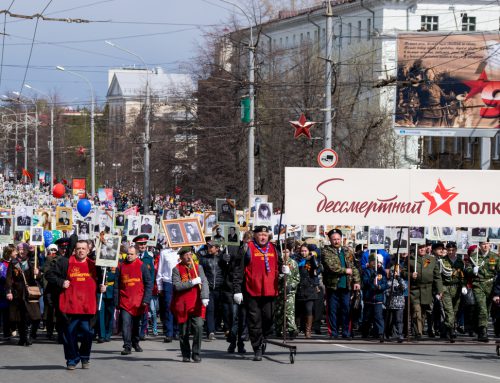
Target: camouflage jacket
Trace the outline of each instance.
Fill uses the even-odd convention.
[[[473,277],[473,286],[477,286],[484,282],[494,282],[495,279],[498,272],[500,272],[500,257],[495,253],[490,251],[484,255],[474,252],[470,256],[470,261],[471,261],[466,270],[466,275]],[[473,271],[474,266],[478,266],[479,270],[476,276]]]
[[[347,288],[351,289],[353,284],[360,284],[360,275],[359,271],[355,266],[355,261],[353,253],[346,248],[340,248],[344,251],[346,267],[342,267],[339,255],[339,249],[335,249],[330,245],[328,245],[323,248],[322,253],[323,277],[323,282],[326,288],[333,289],[333,290],[337,289],[337,285],[341,276],[345,275],[347,276]],[[346,275],[346,271],[347,267],[352,269],[352,275]]]
[[[296,261],[291,258],[289,258],[287,262],[283,262],[283,265],[289,266],[290,270],[290,274],[287,275],[287,294],[295,294],[298,285],[300,281],[299,269]],[[284,285],[284,274],[279,274],[278,281],[278,288],[280,295],[283,295]]]
[[[438,259],[441,275],[443,286],[458,285],[460,286],[465,285],[464,272],[465,267],[462,259],[458,258],[453,263],[448,256]]]

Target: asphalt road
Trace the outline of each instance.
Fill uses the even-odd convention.
[[[357,383],[362,382],[376,383],[381,382],[390,383],[409,379],[413,382],[435,382],[444,383],[500,381],[500,358],[496,354],[494,341],[488,344],[458,343],[452,345],[442,342],[422,342],[418,344],[372,343],[349,341],[331,343],[323,337],[310,341],[299,340],[290,343],[297,346],[296,364],[290,364],[288,350],[274,345],[268,345],[263,361],[253,363],[250,351],[244,356],[226,353],[227,343],[219,334],[217,340],[202,343],[202,363],[181,363],[178,342],[164,344],[161,337],[149,339],[140,343],[145,352],[121,357],[122,342],[116,336],[111,343],[94,344],[90,370],[65,370],[62,345],[40,341],[29,348],[18,346],[13,343],[0,343],[0,383],[31,382],[57,383],[62,382],[116,382],[125,383],[182,382],[210,383],[269,382],[304,382],[308,383],[331,382]]]

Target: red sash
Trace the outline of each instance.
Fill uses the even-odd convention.
[[[67,278],[70,282],[70,286],[61,293],[59,299],[59,307],[61,312],[67,314],[89,314],[94,315],[97,310],[96,297],[97,287],[95,262],[88,258],[80,262],[74,256],[70,256],[67,274]]]
[[[201,301],[201,294],[199,285],[192,286],[192,288],[180,291],[174,291],[171,306],[170,308],[178,323],[184,323],[191,317],[202,317],[204,320],[206,310]],[[185,266],[181,264],[177,265],[182,282],[186,282],[195,278],[198,273],[198,265],[195,264],[196,274],[195,273],[195,269],[189,269]]]
[[[144,295],[144,285],[142,277],[142,270],[141,270],[143,262],[138,257],[136,260],[130,263],[124,262],[120,264],[120,277],[119,306],[133,316],[138,316],[143,314],[145,308],[142,306],[142,302]]]
[[[278,296],[278,267],[277,254],[274,245],[269,244],[269,249],[267,255],[270,271],[267,273],[263,252],[258,249],[253,241],[248,243],[248,250],[250,254],[250,261],[245,268],[245,285],[247,293],[252,296]]]

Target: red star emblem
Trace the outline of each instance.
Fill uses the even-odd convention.
[[[444,186],[441,180],[439,178],[437,188],[432,192],[425,192],[421,193],[430,201],[429,215],[431,215],[437,211],[441,210],[451,216],[451,208],[450,204],[453,199],[458,196],[459,193],[451,192],[453,188],[447,189]]]
[[[290,121],[290,123],[295,129],[294,137],[295,139],[301,136],[302,135],[306,136],[309,139],[311,139],[311,133],[309,129],[313,127],[316,123],[314,122],[307,121],[305,115],[302,113],[298,121]]]
[[[480,76],[477,80],[463,81],[465,85],[467,85],[470,89],[470,90],[465,99],[466,100],[470,99],[471,98],[475,95],[482,92],[483,88],[487,85],[489,81],[486,72],[483,70]]]

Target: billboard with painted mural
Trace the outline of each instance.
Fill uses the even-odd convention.
[[[500,41],[498,32],[473,33],[469,32],[443,33],[407,33],[397,34],[397,96],[395,118],[395,129],[398,134],[407,135],[466,136],[494,136],[500,128]]]

